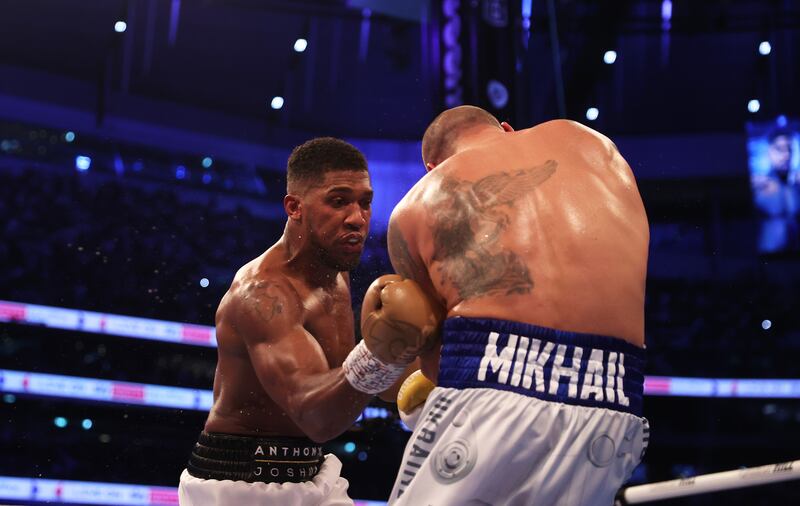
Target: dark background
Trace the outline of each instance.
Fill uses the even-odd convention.
[[[211,325],[214,312],[237,268],[272,244],[283,231],[284,162],[293,146],[318,134],[344,137],[363,150],[369,159],[379,204],[363,265],[352,273],[354,308],[373,277],[391,270],[385,251],[385,221],[393,204],[423,171],[417,156],[424,126],[447,104],[445,78],[457,75],[463,102],[483,105],[519,129],[561,116],[580,121],[612,138],[634,170],[652,227],[646,314],[649,375],[724,378],[798,378],[800,256],[791,252],[767,256],[756,253],[758,218],[751,203],[745,123],[800,117],[800,4],[787,0],[675,0],[667,20],[662,1],[533,0],[528,23],[526,2],[460,2],[460,75],[445,69],[443,1],[102,0],[4,0],[0,10],[0,299]],[[175,486],[192,444],[205,419],[205,413],[6,395],[0,405],[0,475]],[[652,425],[651,447],[632,481],[642,483],[800,458],[800,400],[647,397],[644,410]],[[216,350],[4,323],[0,325],[0,368],[205,389],[211,388]],[[389,493],[407,436],[392,419],[363,421],[328,446],[343,459],[352,497],[383,500]],[[797,482],[672,501],[663,504],[790,504],[800,499]],[[507,8],[509,25],[499,29],[480,28],[482,6]],[[508,104],[496,108],[484,92],[489,79],[501,80],[508,92]],[[53,425],[55,416],[95,420],[91,430]],[[92,157],[88,172],[74,169],[77,155]],[[305,53],[291,48],[299,36],[309,40]],[[269,107],[274,95],[286,100],[280,111]],[[614,65],[603,63],[605,51],[617,51]],[[113,31],[117,20],[128,22],[124,34]],[[770,41],[770,55],[759,54],[760,42]],[[596,120],[586,119],[589,106],[600,109]],[[357,452],[342,451],[345,441],[356,442]],[[752,99],[760,100],[758,112],[747,111]]]

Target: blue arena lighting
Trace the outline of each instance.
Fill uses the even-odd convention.
[[[86,418],[88,419],[83,419],[81,425],[84,430],[88,430],[92,428],[93,424],[93,420]]]
[[[610,65],[611,64],[615,63],[616,59],[617,59],[617,55],[616,51],[612,50],[611,50],[604,52],[604,56],[603,59],[605,63]]]
[[[186,169],[184,166],[180,165],[176,167],[175,175],[176,179],[180,180],[185,179],[186,175]]]
[[[19,325],[28,325],[147,340],[154,340],[196,346],[216,347],[215,327],[184,323],[0,300],[0,322],[12,321]],[[212,392],[203,390],[65,376],[0,369],[0,392],[86,400],[207,411],[212,405]],[[691,396],[731,398],[787,398],[800,399],[800,379],[705,378],[646,376],[645,381],[645,395],[666,396]],[[364,418],[386,418],[390,415],[385,408],[369,407],[360,415]]]
[[[115,22],[114,28],[115,32],[120,33],[122,33],[126,31],[127,27],[127,23],[124,21],[120,21]]]
[[[757,113],[760,109],[760,101],[757,99],[752,99],[748,102],[747,107],[748,111],[752,113]]]
[[[211,174],[207,173],[205,173],[204,175],[203,173],[202,180],[203,184],[208,184],[211,182],[212,178]]]
[[[368,456],[367,452],[363,451],[362,451],[358,453],[357,457],[359,461],[363,461],[362,462],[367,460]]]
[[[661,8],[662,21],[665,23],[669,23],[672,17],[673,9],[672,0],[663,0]]]
[[[16,400],[16,396],[12,394],[5,394],[3,397],[3,401],[8,404],[13,404]]]
[[[766,319],[762,321],[761,326],[763,330],[768,330],[771,328],[772,324],[771,320],[767,319]]]
[[[356,447],[355,443],[351,442],[347,442],[346,444],[345,442],[344,448],[345,452],[349,453],[353,453],[355,451]]]
[[[599,111],[596,107],[592,107],[586,110],[586,118],[591,121],[593,121],[597,119],[599,115]]]
[[[208,169],[209,168],[213,165],[213,159],[210,157],[204,157],[201,162],[203,167],[204,168]]]
[[[284,103],[284,98],[280,96],[275,96],[271,101],[270,105],[272,109],[277,110],[281,109],[283,107]]]
[[[65,428],[68,424],[68,422],[66,418],[62,417],[59,416],[54,419],[54,425],[59,428]]]
[[[208,287],[210,283],[208,279],[204,277],[202,277],[199,283],[202,288],[204,288]]]
[[[212,347],[216,346],[215,327],[168,321],[55,307],[0,300],[0,321],[13,321],[20,324],[100,334],[112,335],[143,339]]]
[[[523,18],[530,18],[532,13],[532,0],[522,0],[521,9]]]
[[[758,49],[760,54],[765,56],[770,54],[771,52],[771,45],[769,41],[762,41],[759,45]]]
[[[69,143],[75,142],[74,141],[76,137],[75,133],[72,131],[67,131],[64,135],[64,140]]]
[[[302,38],[299,38],[295,41],[294,46],[294,50],[299,53],[301,53],[305,51],[308,45],[308,43],[306,39]]]
[[[78,155],[75,159],[75,166],[77,170],[82,172],[87,171],[90,169],[92,161],[90,157],[82,155]]]

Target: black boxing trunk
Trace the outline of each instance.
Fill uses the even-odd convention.
[[[247,482],[282,483],[288,482],[297,483],[308,481],[318,473],[324,460],[322,447],[307,438],[289,437],[257,437],[217,433],[202,432],[190,456],[187,468],[189,475],[202,479],[227,480],[239,480]]]

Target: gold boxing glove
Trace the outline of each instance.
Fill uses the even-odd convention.
[[[399,413],[403,422],[413,431],[421,415],[425,403],[430,393],[435,387],[434,383],[424,376],[420,370],[417,370],[408,377],[401,386],[397,396],[397,404]]]
[[[437,304],[429,298],[416,282],[394,274],[382,276],[375,280],[367,290],[362,306],[361,317],[361,332],[366,346],[375,357],[385,364],[409,364],[428,345],[438,337],[439,326],[443,315]]]
[[[376,394],[385,391],[403,376],[406,368],[420,352],[433,346],[438,342],[439,327],[444,313],[423,291],[416,282],[397,275],[384,275],[374,281],[366,292],[362,306],[361,321],[362,340],[347,356],[342,366],[346,379],[354,389],[365,393]]]

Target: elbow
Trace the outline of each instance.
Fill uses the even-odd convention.
[[[313,432],[307,431],[306,433],[307,437],[313,441],[314,443],[323,444],[334,438],[329,436],[323,432]]]
[[[329,424],[325,424],[324,421],[320,421],[321,423],[315,421],[314,423],[308,423],[301,426],[301,428],[307,437],[316,443],[325,443],[339,436],[344,431],[334,431],[332,426]]]
[[[324,443],[333,439],[345,430],[336,430],[335,424],[331,423],[330,417],[325,416],[316,409],[309,409],[306,403],[300,402],[295,405],[295,409],[289,409],[289,415],[304,435],[316,443]]]

